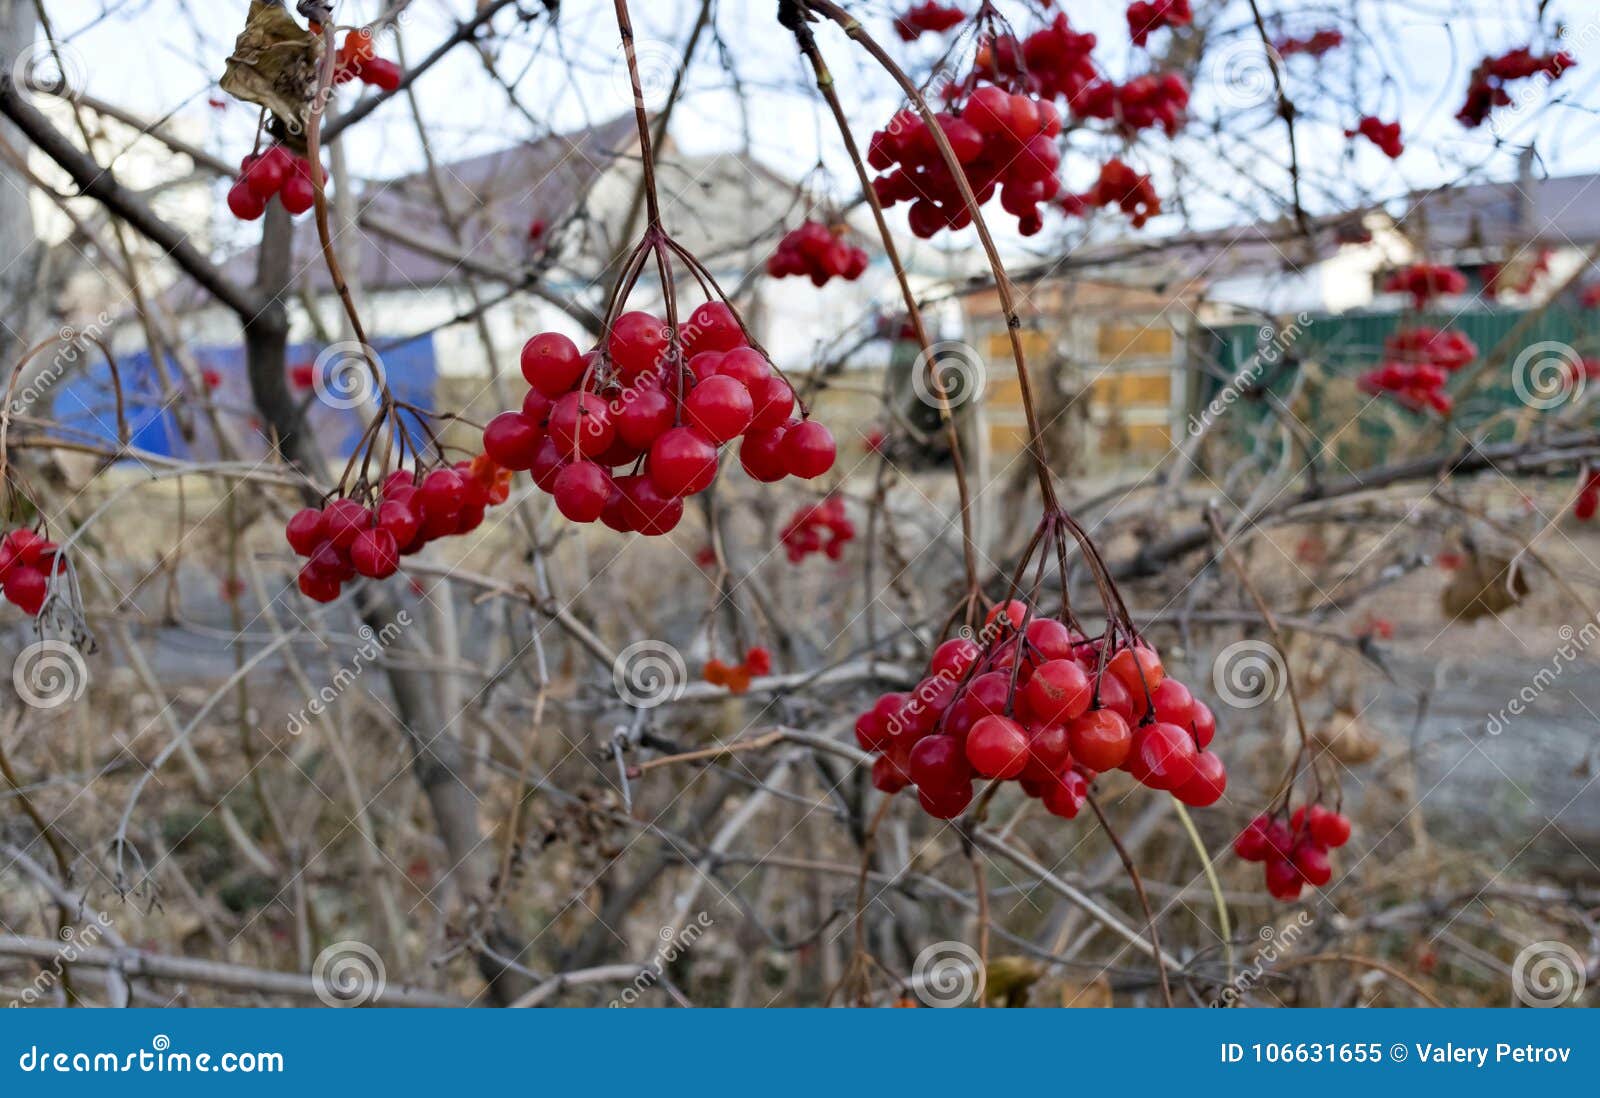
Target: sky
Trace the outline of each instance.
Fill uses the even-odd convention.
[[[1294,3],[1262,1],[1272,27],[1303,33],[1329,21],[1328,12],[1352,13],[1368,37],[1317,68],[1302,57],[1288,63],[1289,86],[1303,117],[1298,129],[1306,205],[1330,210],[1463,178],[1503,178],[1515,171],[1515,149],[1497,146],[1489,128],[1468,134],[1452,118],[1476,57],[1526,42],[1538,0],[1298,0]],[[1145,138],[1133,150],[1097,135],[1076,136],[1064,170],[1069,187],[1085,190],[1105,157],[1117,152],[1156,176],[1160,188],[1196,228],[1236,223],[1279,211],[1286,188],[1283,131],[1247,2],[1195,0],[1196,10],[1215,20],[1213,57],[1197,81],[1189,136]],[[49,0],[47,7],[67,52],[71,78],[92,93],[149,116],[174,115],[216,151],[235,158],[248,150],[255,128],[255,109],[235,103],[218,110],[216,81],[248,5],[241,0]],[[606,0],[566,0],[556,31],[540,17],[500,49],[496,65],[516,83],[529,118],[511,108],[472,51],[460,49],[416,84],[438,158],[447,161],[538,136],[540,125],[563,131],[611,117],[632,106],[611,3]],[[774,25],[775,0],[718,0],[718,41],[702,43],[674,121],[673,138],[692,153],[740,149],[796,179],[823,161],[831,187],[843,198],[854,194],[853,174],[789,37]],[[1499,131],[1512,145],[1535,141],[1549,175],[1600,170],[1600,5],[1586,0],[1551,0],[1549,11],[1574,19],[1564,42],[1580,65],[1552,90],[1537,81],[1525,109],[1511,111]],[[829,28],[818,35],[861,143],[900,105],[896,89],[862,52]],[[646,99],[657,101],[671,79],[699,6],[694,0],[633,0]],[[420,168],[421,150],[407,109],[391,102],[350,134],[349,161],[360,176],[388,177]],[[1101,36],[1100,60],[1118,76],[1144,67],[1148,58],[1129,44],[1120,1],[1063,0],[1074,26]],[[471,0],[415,0],[399,29],[407,60],[422,57],[473,7]],[[1411,149],[1397,165],[1343,132],[1364,112],[1401,120]],[[886,3],[848,5],[912,67],[924,69],[941,51],[936,41],[905,48],[890,33]],[[336,11],[340,23],[364,23],[381,5],[347,0]],[[1024,247],[1060,251],[1061,238],[1049,233]],[[1152,233],[1183,227],[1170,217],[1152,226]]]

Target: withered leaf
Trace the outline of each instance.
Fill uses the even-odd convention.
[[[245,28],[236,39],[232,54],[228,57],[220,85],[223,90],[237,98],[263,106],[287,126],[290,133],[297,133],[316,89],[317,67],[322,47],[320,38],[298,24],[283,6],[261,0],[252,0]]]
[[[1529,591],[1525,568],[1514,566],[1510,558],[1487,553],[1470,553],[1441,593],[1441,606],[1447,617],[1469,621],[1503,612],[1520,602]]]

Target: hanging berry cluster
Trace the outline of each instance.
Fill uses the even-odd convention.
[[[61,571],[64,565],[55,542],[28,528],[15,528],[0,541],[0,581],[5,599],[29,617],[37,616],[46,601],[50,575]]]
[[[1062,118],[1052,103],[1023,94],[1011,94],[992,84],[975,88],[964,101],[935,116],[980,206],[999,192],[1002,208],[1016,218],[1019,233],[1032,236],[1043,228],[1039,205],[1058,195],[1060,155],[1053,140],[1062,132]],[[884,207],[910,201],[908,216],[911,229],[918,237],[929,238],[942,229],[961,229],[971,222],[971,215],[954,178],[919,113],[904,109],[870,139],[867,159],[870,166],[882,173],[872,183]]]
[[[930,0],[923,0],[896,17],[894,25],[898,37],[905,42],[914,42],[925,33],[941,34],[964,21],[966,17],[960,8]]]
[[[799,563],[811,554],[824,553],[831,561],[841,560],[846,545],[856,537],[856,528],[846,513],[843,500],[836,496],[829,496],[820,502],[803,507],[790,518],[779,535],[789,563]]]
[[[770,674],[772,666],[771,653],[766,647],[758,646],[748,649],[741,663],[732,665],[715,658],[707,662],[702,672],[703,681],[726,688],[732,694],[742,694],[748,691],[752,679]]]
[[[1346,130],[1346,137],[1363,136],[1375,145],[1390,159],[1397,159],[1404,153],[1405,147],[1399,122],[1386,123],[1374,116],[1365,116],[1359,122],[1355,130]]]
[[[1064,196],[1057,202],[1069,213],[1078,214],[1089,207],[1116,207],[1129,216],[1133,228],[1142,228],[1149,220],[1161,212],[1161,202],[1149,175],[1139,173],[1120,159],[1115,157],[1103,165],[1095,185],[1085,194]]]
[[[1383,293],[1404,293],[1411,296],[1415,308],[1420,310],[1437,297],[1462,294],[1467,290],[1467,279],[1461,272],[1452,267],[1444,265],[1421,263],[1397,271],[1387,279],[1383,286]]]
[[[1024,794],[1041,800],[1052,815],[1075,818],[1099,772],[1120,768],[1149,788],[1170,792],[1186,804],[1205,807],[1219,800],[1227,783],[1222,760],[1208,749],[1216,730],[1214,715],[1181,682],[1167,675],[1156,651],[1118,627],[1093,640],[1065,620],[1034,615],[1025,602],[1012,600],[993,609],[976,639],[960,637],[943,642],[934,652],[924,678],[911,692],[883,694],[854,726],[861,748],[874,753],[873,782],[887,794],[915,784],[923,810],[937,818],[954,818],[971,804],[974,778],[1017,780]]]
[[[1320,58],[1342,46],[1345,40],[1342,31],[1337,28],[1321,28],[1304,37],[1285,36],[1274,41],[1274,48],[1279,55],[1286,58],[1297,55],[1304,55]]]
[[[1329,850],[1344,846],[1351,836],[1351,822],[1341,813],[1314,802],[1295,809],[1285,822],[1283,811],[1262,814],[1253,819],[1235,839],[1234,851],[1242,860],[1264,863],[1265,888],[1273,898],[1287,902],[1298,899],[1305,885],[1321,888],[1332,879]]]
[[[1567,70],[1576,65],[1575,59],[1564,50],[1546,55],[1535,55],[1529,47],[1521,47],[1497,56],[1485,57],[1471,75],[1464,104],[1455,117],[1468,129],[1480,127],[1496,107],[1509,106],[1513,101],[1507,87],[1510,83],[1543,74],[1547,75],[1552,82],[1561,78]]]
[[[293,215],[304,213],[315,204],[315,192],[310,163],[303,157],[290,152],[285,146],[275,143],[262,152],[248,155],[241,162],[240,173],[227,195],[227,204],[234,216],[244,221],[253,221],[263,217],[267,204],[276,196],[286,211]],[[327,172],[323,169],[323,181],[327,180]]]
[[[334,82],[340,84],[358,80],[364,84],[389,92],[397,90],[401,81],[402,72],[398,65],[391,61],[376,57],[374,38],[368,29],[364,28],[347,34],[337,52]]]
[[[746,473],[767,484],[791,475],[812,480],[831,470],[837,451],[831,432],[816,420],[791,418],[797,403],[792,387],[750,343],[733,310],[718,300],[697,308],[680,331],[650,312],[632,311],[615,318],[602,344],[584,355],[568,337],[550,331],[533,336],[523,348],[520,367],[531,387],[520,411],[501,412],[484,430],[484,450],[501,466],[527,472],[571,522],[601,522],[616,531],[663,535],[680,522],[685,498],[709,488],[719,469],[719,448],[742,436],[739,454]]]
[[[1190,25],[1194,19],[1189,0],[1135,0],[1128,7],[1126,15],[1131,37],[1135,46],[1145,47],[1149,36],[1160,29]]]
[[[336,497],[321,508],[306,508],[296,513],[286,525],[286,539],[295,553],[307,559],[297,576],[301,593],[320,603],[337,599],[343,585],[359,576],[381,580],[397,573],[401,558],[440,538],[468,534],[482,524],[488,508],[504,502],[509,495],[510,473],[482,454],[471,460],[433,469],[420,478],[405,469],[390,473],[370,506],[352,497]]]
[[[851,282],[857,279],[867,270],[869,258],[865,250],[845,239],[845,227],[841,224],[832,226],[816,220],[808,220],[800,226],[786,233],[767,262],[766,269],[771,277],[806,276],[819,288],[837,276]]]

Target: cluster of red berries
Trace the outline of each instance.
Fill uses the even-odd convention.
[[[1448,416],[1453,409],[1453,398],[1443,390],[1448,377],[1448,371],[1440,365],[1430,362],[1391,362],[1362,374],[1358,380],[1359,389],[1371,395],[1386,393],[1392,395],[1404,406],[1414,411],[1430,408],[1442,416]]]
[[[1391,275],[1383,285],[1383,293],[1405,293],[1412,297],[1415,308],[1422,309],[1434,298],[1465,293],[1468,285],[1465,275],[1451,266],[1421,263],[1400,270]]]
[[[901,40],[907,42],[915,41],[924,33],[940,34],[954,27],[966,19],[966,15],[956,6],[938,3],[934,0],[923,0],[895,18],[895,31]]]
[[[1342,46],[1345,40],[1342,31],[1336,28],[1325,28],[1317,30],[1303,38],[1288,36],[1278,39],[1274,44],[1274,48],[1279,55],[1285,58],[1296,55],[1305,55],[1319,58]]]
[[[1432,362],[1448,372],[1454,372],[1468,365],[1477,357],[1478,349],[1475,343],[1463,333],[1453,330],[1444,330],[1427,326],[1418,326],[1398,330],[1385,341],[1385,350],[1392,359],[1404,362]]]
[[[510,472],[482,454],[472,460],[431,470],[419,480],[414,473],[402,470],[391,473],[382,484],[378,500],[370,507],[353,498],[335,498],[321,508],[306,508],[296,513],[286,525],[286,539],[295,553],[307,559],[297,576],[301,593],[318,602],[328,603],[339,596],[342,585],[358,576],[382,580],[397,573],[401,556],[411,555],[436,538],[467,534],[481,525],[488,507],[504,502],[509,493]]]
[[[1546,246],[1539,249],[1530,263],[1513,268],[1497,263],[1486,264],[1480,269],[1485,294],[1498,297],[1506,293],[1527,294],[1531,292],[1541,277],[1549,273],[1554,255],[1553,249]],[[1515,278],[1509,277],[1515,270]]]
[[[1181,128],[1190,97],[1188,86],[1178,73],[1140,75],[1120,85],[1110,81],[1097,81],[1087,86],[1071,104],[1074,113],[1082,117],[1112,121],[1121,132],[1131,135],[1159,125],[1166,134],[1173,135]]]
[[[1466,128],[1476,128],[1482,125],[1496,107],[1511,105],[1512,99],[1506,87],[1510,83],[1543,73],[1553,81],[1561,78],[1577,62],[1569,53],[1560,51],[1547,55],[1535,55],[1529,47],[1520,47],[1498,56],[1485,57],[1474,71],[1470,79],[1465,102],[1456,117]]]
[[[994,51],[997,64],[1002,57],[1014,58],[1019,51],[1024,64],[1011,66],[1018,71],[1015,77],[1023,86],[1047,99],[1063,99],[1075,111],[1079,94],[1100,78],[1092,57],[1097,41],[1095,34],[1074,32],[1065,13],[1058,13],[1051,24],[1029,35],[1016,51],[1014,39],[1000,39]],[[1011,48],[1004,50],[998,48],[1004,42]]]
[[[829,429],[812,419],[791,420],[796,395],[763,354],[749,346],[734,312],[719,301],[698,307],[680,331],[683,367],[673,353],[671,330],[660,318],[638,310],[616,318],[603,345],[584,355],[568,337],[550,331],[533,336],[521,351],[521,371],[531,387],[520,411],[502,412],[484,428],[484,449],[494,461],[512,470],[526,471],[571,522],[601,521],[613,530],[657,536],[671,532],[682,518],[684,498],[709,488],[719,470],[719,448],[743,435],[739,451],[742,467],[754,479],[769,484],[790,475],[813,480],[832,468],[837,451]]]
[[[1161,213],[1161,202],[1149,175],[1139,173],[1117,157],[1102,166],[1098,180],[1090,190],[1080,195],[1066,195],[1058,203],[1070,214],[1079,215],[1089,207],[1117,207],[1130,216],[1132,226],[1136,229],[1141,228],[1153,217]]]
[[[240,174],[228,192],[227,203],[230,210],[239,220],[252,221],[261,218],[274,195],[291,215],[298,215],[310,209],[316,200],[310,162],[279,144],[273,144],[263,152],[246,156],[241,163]],[[328,177],[323,169],[323,180]]]
[[[1593,309],[1600,308],[1600,282],[1587,285],[1581,292],[1579,298],[1580,306],[1585,309]]]
[[[1150,35],[1161,28],[1191,25],[1193,18],[1189,0],[1134,0],[1127,9],[1126,17],[1134,46],[1144,47]]]
[[[872,770],[873,785],[890,795],[914,783],[923,809],[935,818],[950,819],[965,811],[973,797],[973,778],[1016,779],[1026,795],[1040,799],[1052,815],[1075,818],[1099,772],[1120,768],[1151,789],[1168,791],[1190,806],[1215,804],[1226,787],[1226,770],[1219,757],[1207,749],[1217,729],[1213,715],[1183,684],[1166,675],[1158,654],[1142,644],[1106,651],[1104,639],[1088,640],[1057,619],[1029,616],[1026,605],[1014,600],[991,611],[977,640],[956,637],[941,644],[932,655],[926,676],[911,692],[883,694],[854,725],[858,744],[877,755]]]
[[[974,89],[958,112],[944,111],[935,116],[980,205],[987,203],[999,189],[1002,208],[1018,219],[1018,232],[1032,236],[1043,228],[1039,206],[1058,195],[1060,155],[1053,140],[1062,132],[1062,119],[1052,103],[1023,94],[1011,94],[996,86],[986,85]],[[868,163],[881,173],[872,184],[883,206],[911,201],[908,217],[913,234],[928,239],[944,228],[958,230],[970,223],[971,215],[921,115],[905,109],[895,115],[889,126],[873,135],[868,152]]]
[[[1360,120],[1356,129],[1346,131],[1346,136],[1352,138],[1358,135],[1365,137],[1380,149],[1389,159],[1397,159],[1404,153],[1405,147],[1399,121],[1387,123],[1374,116],[1366,116]]]
[[[29,617],[38,615],[46,599],[50,574],[63,568],[56,543],[28,528],[18,528],[9,532],[0,544],[0,584],[5,598]]]
[[[398,65],[391,61],[376,57],[373,36],[364,29],[348,33],[337,52],[334,82],[340,84],[356,80],[391,93],[399,88],[402,72]]]
[[[844,226],[831,227],[819,221],[809,220],[797,228],[786,233],[767,262],[766,271],[771,277],[806,276],[819,288],[835,277],[841,277],[848,281],[855,281],[866,271],[869,258],[865,250],[851,243],[843,237]]]
[[[824,553],[831,560],[840,560],[846,544],[856,537],[856,528],[846,513],[843,500],[835,496],[829,496],[820,502],[802,507],[786,523],[779,536],[790,563],[799,563],[811,554]]]
[[[1600,509],[1600,470],[1586,472],[1583,479],[1583,485],[1574,505],[1574,518],[1582,522],[1589,522]],[[3,550],[0,550],[0,561],[3,561]]]
[[[752,679],[770,674],[772,667],[771,653],[766,647],[758,646],[748,649],[742,662],[734,666],[715,658],[707,662],[702,672],[703,681],[726,688],[731,694],[742,694],[747,692]]]
[[[1253,819],[1235,839],[1234,852],[1245,861],[1264,863],[1266,890],[1276,899],[1287,902],[1298,899],[1306,883],[1318,888],[1325,886],[1332,878],[1332,868],[1328,855],[1329,850],[1343,846],[1351,836],[1351,822],[1342,814],[1315,803],[1295,809],[1287,822],[1273,814],[1262,814]]]

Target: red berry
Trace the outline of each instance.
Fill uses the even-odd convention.
[[[1029,645],[1034,651],[1035,659],[1043,661],[1068,660],[1075,658],[1075,647],[1072,632],[1063,623],[1051,618],[1036,618],[1028,624],[1026,634]]]
[[[739,453],[742,468],[753,479],[763,483],[773,483],[783,479],[788,473],[782,453],[782,443],[785,430],[781,427],[773,430],[751,430],[741,442]]]
[[[919,803],[927,814],[937,819],[953,819],[961,815],[971,804],[973,798],[971,782],[963,784],[958,784],[950,789],[944,789],[935,794],[919,789],[918,794]]]
[[[1052,660],[1041,665],[1036,669],[1021,692],[1030,713],[1038,720],[1048,723],[1061,723],[1080,716],[1088,710],[1092,693],[1088,677],[1077,663],[1069,660]]]
[[[1268,891],[1275,899],[1288,902],[1298,898],[1303,888],[1304,881],[1299,871],[1287,859],[1273,858],[1266,862],[1264,875]]]
[[[568,465],[556,476],[552,494],[561,513],[571,521],[582,523],[593,522],[600,517],[611,491],[611,478],[601,466],[589,461],[577,461]]]
[[[680,330],[684,353],[687,357],[705,351],[728,351],[744,343],[744,334],[732,309],[721,301],[710,301],[696,308]]]
[[[13,566],[4,583],[4,596],[28,616],[37,616],[47,598],[48,578],[44,572],[32,566]]]
[[[685,401],[685,416],[689,425],[698,428],[706,437],[719,444],[727,442],[741,434],[751,425],[753,405],[749,391],[739,380],[720,374],[698,384]]]
[[[377,525],[391,534],[402,551],[414,541],[421,525],[421,520],[410,498],[390,498],[380,503],[377,512]]]
[[[959,680],[981,655],[981,650],[974,642],[963,637],[956,637],[942,643],[934,652],[930,660],[929,667],[930,674],[941,675]]]
[[[1075,818],[1088,796],[1088,780],[1074,769],[1066,769],[1046,783],[1042,798],[1047,811],[1060,818],[1071,819]]]
[[[908,773],[888,755],[882,755],[874,762],[871,774],[872,785],[883,793],[893,795],[911,783]]]
[[[1260,815],[1251,820],[1236,837],[1233,843],[1234,853],[1243,860],[1253,862],[1264,861],[1273,854],[1267,839],[1267,831],[1271,821],[1267,815]]]
[[[508,411],[499,414],[486,425],[483,435],[483,449],[496,464],[515,471],[530,470],[543,434],[536,424],[520,412]]]
[[[263,216],[267,201],[248,185],[247,181],[241,180],[231,186],[227,194],[227,205],[234,216],[244,221],[253,221]]]
[[[552,332],[543,332],[529,339],[522,349],[520,363],[523,376],[534,389],[553,399],[570,391],[577,383],[585,368],[585,361],[577,346],[566,336]]]
[[[1166,677],[1152,691],[1155,719],[1170,723],[1189,730],[1192,724],[1194,699],[1188,688],[1174,679]]]
[[[646,470],[654,486],[667,496],[679,498],[697,493],[708,487],[714,479],[718,468],[716,446],[699,431],[691,427],[676,427],[662,434],[651,447]]]
[[[556,477],[567,462],[552,439],[548,435],[541,441],[530,470],[530,476],[541,490],[547,493],[553,492]]]
[[[1213,740],[1216,730],[1215,718],[1209,707],[1199,700],[1194,700],[1191,721],[1191,727],[1195,734],[1198,748],[1204,749],[1208,747]]]
[[[1027,763],[1028,737],[1020,724],[1006,717],[990,715],[976,721],[968,734],[966,745],[967,758],[977,772],[984,777],[1009,779],[1019,776]]]
[[[372,520],[371,512],[355,500],[347,499],[336,499],[328,504],[323,513],[323,527],[327,537],[336,548],[347,549],[361,531],[370,527]]]
[[[807,420],[790,426],[786,429],[781,446],[781,453],[786,469],[790,474],[803,479],[814,479],[826,473],[835,464],[836,444],[831,434],[825,426],[815,421]]]
[[[549,419],[547,432],[565,460],[596,457],[611,445],[615,434],[606,400],[595,394],[584,392],[572,392],[564,395],[555,401]]]
[[[1203,750],[1195,756],[1193,773],[1189,779],[1172,790],[1174,796],[1183,803],[1192,807],[1206,807],[1220,800],[1226,788],[1227,775],[1223,762],[1216,754]]]
[[[662,494],[646,475],[624,478],[623,490],[631,526],[645,536],[660,536],[670,532],[679,524],[683,514],[682,499]]]
[[[427,516],[457,514],[463,507],[466,488],[465,479],[454,469],[443,468],[434,470],[426,474],[417,491],[417,498]]]
[[[303,595],[319,603],[328,603],[337,598],[340,592],[340,582],[336,579],[327,578],[315,571],[309,562],[301,570],[297,578],[298,586]]]
[[[1351,825],[1349,819],[1340,813],[1326,810],[1320,813],[1314,811],[1311,815],[1308,832],[1317,843],[1327,848],[1337,848],[1343,846],[1349,840],[1351,833]]]
[[[350,559],[357,573],[370,578],[381,579],[391,576],[398,570],[399,558],[397,539],[387,530],[379,527],[362,530],[350,545]]]
[[[1070,750],[1068,731],[1064,725],[1058,724],[1029,727],[1028,770],[1044,775],[1053,775],[1069,767],[1073,761]]]
[[[1146,703],[1147,691],[1152,694],[1164,677],[1164,671],[1160,660],[1154,651],[1146,647],[1141,646],[1120,650],[1108,662],[1106,668],[1107,673],[1119,679],[1127,689],[1131,697],[1138,699],[1134,704],[1140,708]]]
[[[660,319],[646,312],[634,311],[622,315],[613,323],[607,343],[609,354],[620,375],[630,380],[656,368],[664,363],[669,344],[668,330]]]
[[[323,521],[323,512],[316,508],[306,508],[297,512],[288,522],[285,529],[286,538],[293,551],[299,556],[308,556],[326,537]]]
[[[985,618],[985,626],[993,625],[1003,614],[1013,630],[1021,629],[1029,611],[1027,605],[1022,601],[1013,599],[1003,604],[999,604],[989,610]]]
[[[918,740],[911,749],[909,757],[909,773],[914,783],[922,790],[937,792],[950,789],[960,783],[970,783],[972,771],[959,742],[955,737],[947,735],[932,735]]]
[[[1332,876],[1332,868],[1326,849],[1313,842],[1302,842],[1295,847],[1292,859],[1293,868],[1307,881],[1314,886],[1320,888],[1328,884]]]
[[[767,431],[780,428],[788,422],[795,406],[794,392],[787,381],[774,375],[763,379],[748,382],[747,386],[752,399],[754,412],[750,429]]]
[[[628,391],[620,402],[613,402],[613,420],[617,435],[629,445],[641,451],[646,449],[663,433],[674,425],[674,401],[667,394],[658,389],[642,388]]]
[[[1135,734],[1130,754],[1124,765],[1126,770],[1142,783],[1151,788],[1166,791],[1174,790],[1188,781],[1194,775],[1196,752],[1191,733],[1177,726],[1165,723],[1155,723],[1140,727]]]
[[[1067,727],[1071,753],[1074,759],[1097,771],[1106,771],[1122,766],[1127,759],[1133,740],[1133,732],[1125,719],[1115,711],[1108,709],[1096,709],[1083,714],[1071,722]]]
[[[315,203],[315,188],[310,178],[304,174],[296,173],[286,180],[278,195],[279,200],[286,211],[293,215],[301,214],[312,208]]]

